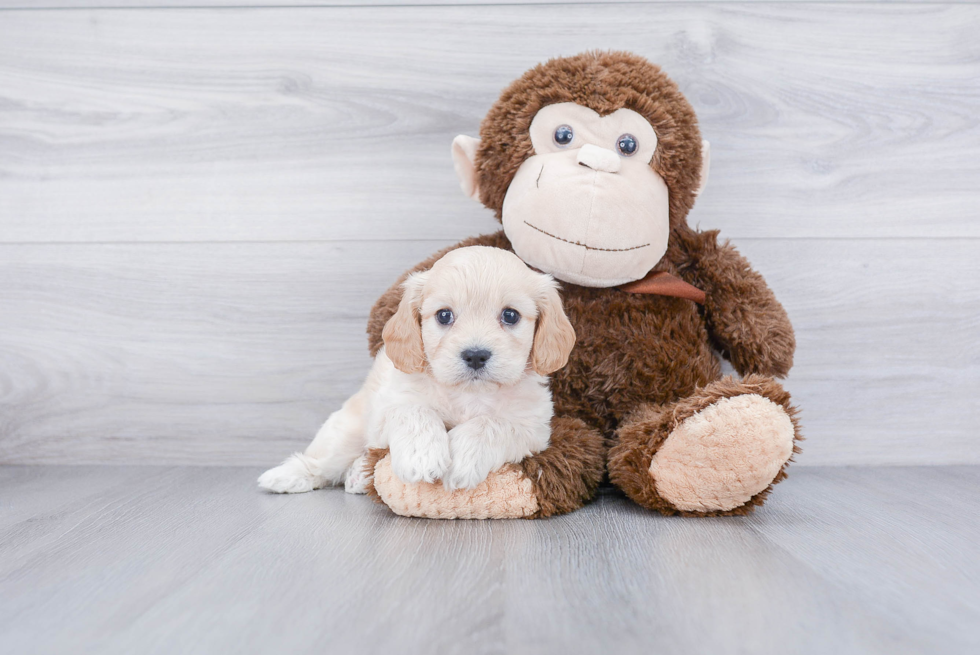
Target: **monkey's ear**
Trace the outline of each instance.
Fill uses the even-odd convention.
[[[710,143],[706,140],[702,140],[702,149],[701,147],[702,161],[699,183],[694,193],[695,196],[700,195],[705,188],[708,180],[710,163]]]
[[[464,194],[473,199],[479,201],[480,196],[475,164],[476,154],[480,140],[466,135],[457,135],[453,141],[452,146],[452,156],[454,167]]]

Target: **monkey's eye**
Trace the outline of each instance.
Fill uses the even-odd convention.
[[[624,156],[629,157],[636,153],[638,149],[638,143],[634,136],[628,133],[620,136],[617,141],[617,150]]]
[[[451,325],[454,321],[454,316],[453,311],[447,308],[439,310],[436,314],[436,318],[438,322],[442,325],[446,326]]]
[[[569,125],[562,125],[557,127],[554,134],[554,140],[556,144],[563,147],[569,145],[572,141],[574,137],[574,133],[572,129]]]
[[[521,316],[517,310],[510,308],[505,308],[501,314],[501,321],[506,325],[514,326],[520,321]]]

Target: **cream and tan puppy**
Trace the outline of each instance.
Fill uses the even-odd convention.
[[[305,452],[296,454],[258,478],[259,486],[274,492],[299,493],[344,481],[347,492],[364,493],[370,475],[362,465],[368,448],[390,448],[393,472],[405,483],[441,481],[447,489],[475,487],[494,470],[545,449],[549,444],[552,401],[546,376],[565,365],[575,341],[574,331],[563,311],[556,283],[550,276],[534,272],[511,252],[489,247],[469,247],[451,251],[426,272],[414,274],[404,283],[405,291],[397,312],[383,329],[384,347],[378,354],[363,387],[327,420]]]

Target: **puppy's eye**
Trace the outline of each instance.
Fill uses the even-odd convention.
[[[574,133],[572,129],[569,125],[562,125],[557,127],[554,134],[554,140],[556,144],[563,147],[569,145],[572,141],[574,137]]]
[[[636,153],[638,149],[638,143],[635,137],[630,134],[622,134],[617,141],[617,150],[624,156],[629,157]]]
[[[442,325],[446,326],[451,325],[454,321],[454,315],[451,309],[440,309],[436,314],[436,318],[438,322]]]
[[[521,315],[515,310],[511,308],[505,308],[501,314],[501,320],[504,324],[509,325],[515,325],[519,322]]]

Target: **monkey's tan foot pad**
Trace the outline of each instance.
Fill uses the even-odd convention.
[[[655,483],[657,493],[677,509],[687,512],[724,512],[744,505],[773,482],[793,453],[795,426],[785,409],[764,396],[756,394],[744,394],[721,399],[682,421],[670,432],[651,460],[649,472]]]
[[[377,495],[393,512],[402,516],[438,519],[508,519],[529,517],[539,511],[539,506],[530,480],[526,479],[520,467],[516,465],[508,465],[493,473],[475,488],[448,491],[439,483],[421,483],[407,484],[396,477],[392,471],[390,455],[385,455],[374,467],[374,485]]]

